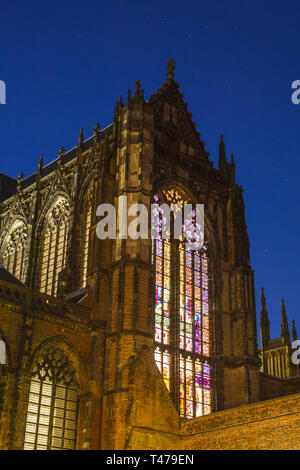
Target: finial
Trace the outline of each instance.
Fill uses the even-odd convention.
[[[288,322],[285,305],[284,299],[282,299],[282,305],[281,314],[282,318],[281,327],[281,337],[283,337],[289,345],[290,341],[290,335],[289,331]]]
[[[175,63],[171,57],[167,62],[166,66],[167,70],[167,77],[168,79],[172,79],[174,77]]]
[[[220,135],[219,152],[219,169],[224,172],[226,171],[227,167],[226,153],[223,134]]]
[[[139,95],[140,93],[140,91],[141,83],[139,79],[138,78],[135,82],[135,95]]]
[[[266,308],[266,301],[264,291],[264,287],[261,287],[261,306],[264,311]]]
[[[235,174],[236,168],[234,159],[234,155],[232,154],[231,154],[230,171],[230,179],[231,185],[235,186],[235,181],[236,179]]]
[[[62,163],[65,150],[63,147],[62,145],[58,152],[58,164],[61,165]]]
[[[83,132],[83,128],[81,128],[80,131],[79,138],[78,142],[79,146],[82,146],[84,139]]]
[[[100,139],[100,126],[98,122],[97,122],[94,129],[94,137],[95,143],[98,143]]]
[[[123,107],[123,97],[124,96],[120,95],[119,104],[120,102],[120,107]]]
[[[293,341],[297,341],[298,337],[297,339],[297,333],[295,324],[295,320],[292,320],[292,337]]]
[[[264,291],[264,287],[261,287],[261,303],[260,322],[261,338],[263,350],[269,344],[270,338],[270,324],[266,307],[266,301]]]
[[[43,154],[40,154],[40,157],[38,165],[38,171],[40,172],[43,166]]]
[[[17,189],[20,190],[21,188],[21,184],[23,180],[24,176],[23,172],[19,172],[21,173],[18,175],[17,185]]]

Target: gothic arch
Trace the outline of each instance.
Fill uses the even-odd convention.
[[[192,192],[187,188],[187,184],[184,180],[180,179],[167,178],[162,180],[158,182],[156,182],[155,186],[157,190],[167,190],[175,189],[175,188],[180,192],[182,196],[186,197],[186,199],[192,203],[196,203],[197,202],[199,203]],[[155,195],[155,190],[154,193]]]
[[[38,267],[37,272],[39,289],[49,295],[57,295],[58,289],[59,274],[62,272],[66,264],[66,258],[68,245],[71,213],[71,208],[69,199],[62,194],[57,193],[50,203],[44,207],[37,225],[37,245],[41,239],[41,244],[38,250]]]
[[[86,373],[81,359],[75,348],[63,336],[56,336],[46,340],[36,348],[30,363],[28,388],[25,392],[26,399],[26,420],[24,430],[24,449],[34,450],[49,449],[59,450],[64,449],[75,449],[80,432],[79,428],[82,417],[81,404],[83,395],[86,389]]]
[[[0,237],[0,253],[2,249],[8,235],[11,231],[16,225],[16,223],[23,223],[28,229],[28,222],[26,218],[20,213],[17,214],[13,216],[15,217],[8,217],[7,221],[3,227]]]
[[[46,351],[51,348],[58,348],[62,350],[70,359],[73,363],[76,369],[78,376],[78,383],[81,396],[86,393],[87,375],[86,370],[84,366],[83,360],[80,355],[76,348],[66,338],[62,336],[55,336],[46,340],[37,347],[32,355],[30,363],[30,369],[31,371],[40,354],[44,351]]]
[[[14,275],[23,282],[27,271],[27,258],[26,260],[29,233],[27,224],[24,219],[19,217],[13,221],[8,228],[3,231],[0,252],[0,259],[5,268],[9,270]]]
[[[174,243],[153,244],[153,255],[156,263],[155,272],[155,277],[160,279],[156,285],[157,293],[155,313],[155,360],[164,377],[165,382],[177,406],[182,402],[180,408],[180,414],[187,417],[200,416],[216,409],[216,385],[217,381],[215,359],[218,340],[217,327],[220,268],[216,254],[219,250],[218,243],[218,235],[215,230],[209,213],[205,210],[204,215],[205,228],[205,248],[199,252],[192,252],[189,256],[181,242]],[[200,203],[192,192],[187,190],[184,181],[164,180],[154,193],[160,195],[159,203]],[[180,343],[172,331],[172,314],[173,316],[173,326],[178,323],[176,328],[180,333]],[[202,394],[203,385],[199,386],[202,380],[208,384],[209,392],[203,392],[202,398],[196,398]],[[189,396],[187,385],[190,381],[195,384],[195,391]],[[205,285],[201,285],[203,281],[203,273],[200,277],[202,281],[196,281],[196,270],[198,277],[203,271],[205,265]],[[165,269],[156,266],[166,266],[171,265],[171,272],[166,278]],[[182,372],[185,390],[182,401],[181,382]],[[190,271],[191,279],[187,281],[186,271]],[[168,301],[169,307],[165,307],[165,298],[166,294]],[[180,387],[176,383],[179,379],[179,365],[180,367]],[[203,403],[199,409],[196,399]],[[168,276],[173,277],[173,282],[168,281]],[[188,299],[192,306],[185,306]],[[165,308],[170,309],[169,314],[165,313]],[[189,316],[185,310],[191,308]],[[170,324],[169,330],[164,325]],[[176,279],[176,287],[174,287],[174,279]],[[180,307],[180,321],[179,318],[179,305]],[[188,370],[195,371],[190,374]],[[174,348],[176,343],[177,353]]]
[[[57,191],[53,194],[49,194],[45,203],[38,217],[36,226],[37,228],[37,234],[41,235],[42,232],[44,227],[46,217],[51,210],[57,203],[60,199],[64,200],[69,204],[70,208],[72,207],[72,203],[69,196],[66,192],[61,190],[62,191]]]
[[[87,194],[90,189],[90,186],[93,185],[95,186],[96,182],[96,177],[97,175],[95,170],[92,170],[91,172],[86,175],[81,185],[78,198],[79,204],[80,212],[83,212],[84,208],[84,201]]]

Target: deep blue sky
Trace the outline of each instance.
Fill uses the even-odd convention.
[[[285,297],[289,320],[295,317],[300,334],[299,303],[299,239],[300,107],[291,103],[291,82],[300,78],[299,44],[300,34],[300,4],[295,0],[281,1],[203,0],[183,1],[90,1],[13,1],[1,0],[0,53],[0,79],[7,83],[7,105],[0,105],[1,141],[1,160],[0,171],[16,177],[22,169],[25,177],[35,171],[40,153],[44,153],[44,162],[54,160],[61,144],[67,149],[76,146],[80,127],[84,127],[85,137],[90,136],[97,120],[103,128],[112,121],[115,102],[122,93],[126,97],[136,78],[140,78],[147,97],[161,85],[165,78],[165,62],[171,55],[176,63],[176,77],[212,158],[216,163],[220,132],[224,134],[228,154],[234,153],[237,166],[237,181],[245,189],[246,214],[250,237],[252,266],[255,271],[257,304],[259,308],[260,286],[264,284],[271,321],[271,335],[279,337],[281,297]]]

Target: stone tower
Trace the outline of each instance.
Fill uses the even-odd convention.
[[[0,257],[5,269],[16,277],[14,281],[6,273],[2,283],[3,311],[0,320],[0,338],[5,338],[11,352],[3,392],[3,415],[10,434],[4,446],[22,448],[25,440],[26,446],[51,446],[75,445],[79,448],[133,448],[147,431],[149,448],[161,445],[155,437],[157,433],[167,446],[177,444],[171,428],[178,429],[180,419],[199,417],[209,413],[255,402],[260,399],[260,378],[257,343],[254,280],[250,259],[242,189],[236,182],[234,156],[228,163],[223,135],[219,147],[219,169],[214,167],[174,77],[175,63],[170,59],[167,65],[167,77],[160,89],[146,101],[140,82],[136,79],[134,94],[129,91],[126,105],[121,97],[115,108],[113,124],[102,130],[96,125],[93,136],[85,140],[81,129],[77,147],[67,152],[60,148],[57,159],[45,166],[41,157],[35,175],[15,180],[2,174],[1,179],[6,188],[1,200]],[[157,194],[170,204],[175,199],[194,204],[205,204],[205,253],[188,256],[179,242],[164,246],[161,256],[149,237],[127,238],[117,228],[116,239],[99,239],[95,234],[100,215],[96,209],[102,204],[114,204],[118,221],[124,216],[126,196],[128,208],[150,207]],[[35,385],[42,379],[37,367],[41,362],[49,368],[56,346],[65,365],[64,374],[55,376],[55,387],[72,387],[72,395],[78,394],[78,424],[76,437],[66,439],[67,444],[58,444],[60,438],[48,435],[47,443],[35,435],[27,421],[32,373],[36,374]],[[264,345],[268,342],[267,312],[263,313]],[[157,267],[160,262],[164,263],[163,282]],[[134,222],[136,213],[129,214],[128,225]],[[14,314],[19,320],[10,327]],[[286,323],[284,319],[283,332],[287,338]],[[72,371],[73,382],[67,382]]]

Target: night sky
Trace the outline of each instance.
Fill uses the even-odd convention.
[[[234,153],[237,167],[237,182],[243,186],[251,248],[251,263],[255,273],[257,306],[260,311],[260,287],[264,284],[271,324],[271,335],[276,338],[280,333],[280,318],[281,298],[285,297],[289,324],[294,317],[300,334],[299,303],[299,241],[300,106],[291,102],[291,83],[300,78],[299,44],[300,34],[300,4],[296,1],[244,1],[240,0],[214,1],[96,1],[2,1],[0,7],[0,79],[5,81],[7,89],[7,105],[0,105],[1,141],[1,160],[0,171],[15,177],[22,171],[26,177],[36,170],[39,156],[43,152],[45,164],[54,159],[60,146],[68,150],[77,144],[80,127],[84,128],[85,138],[89,137],[97,121],[104,127],[112,122],[115,103],[121,94],[126,98],[128,88],[133,89],[136,77],[141,80],[146,99],[165,81],[165,63],[170,56],[176,63],[176,78],[182,92],[213,161],[217,163],[219,136],[223,132],[228,157]]]

